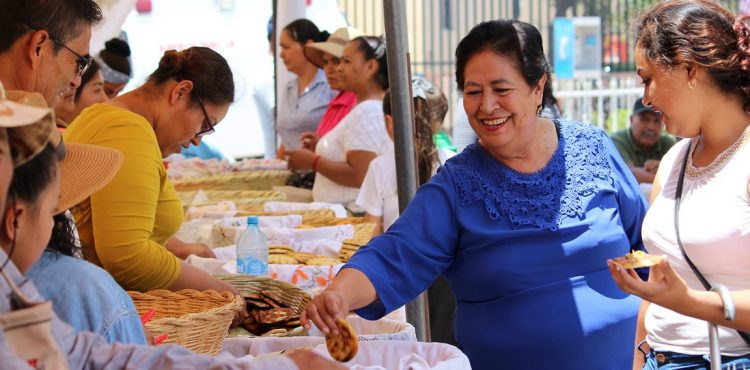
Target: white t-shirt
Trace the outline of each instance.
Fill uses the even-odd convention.
[[[371,162],[355,203],[361,207],[368,213],[374,216],[383,216],[383,230],[386,231],[395,221],[399,216],[399,210],[395,158],[395,152],[392,150],[378,157]],[[433,164],[432,176],[436,173],[439,166],[456,153],[442,149],[438,149],[438,163]]]
[[[328,160],[346,162],[346,152],[355,150],[375,152],[378,156],[392,150],[393,145],[387,134],[381,100],[367,100],[356,105],[341,121],[338,125],[320,139],[316,146],[316,154]],[[344,204],[354,201],[357,196],[359,188],[340,185],[321,174],[317,172],[313,189],[313,199],[317,202],[339,203]]]
[[[697,268],[711,284],[724,284],[730,291],[750,289],[750,198],[747,193],[750,174],[750,142],[739,148],[724,164],[694,179],[685,175],[680,210],[680,237],[685,251]],[[676,242],[674,226],[674,213],[676,186],[683,159],[690,140],[684,139],[673,146],[661,160],[658,179],[662,187],[654,202],[649,209],[642,226],[643,241],[650,254],[665,255],[672,266],[691,288],[700,291],[705,290],[684,259]],[[654,349],[699,355],[709,353],[708,325],[705,321],[685,316],[651,303],[644,318],[648,344]],[[750,353],[750,348],[734,329],[718,326],[722,355],[738,356]]]

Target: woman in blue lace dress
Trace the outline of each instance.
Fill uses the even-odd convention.
[[[457,298],[455,336],[475,369],[631,369],[636,317],[641,299],[622,293],[611,280],[606,260],[643,247],[639,229],[647,207],[637,183],[605,133],[593,126],[577,122],[538,118],[549,72],[538,30],[528,23],[501,20],[479,24],[459,43],[456,53],[456,82],[464,97],[464,108],[479,140],[448,161],[431,181],[420,188],[413,201],[389,230],[358,251],[324,292],[313,299],[303,316],[303,324],[315,323],[324,332],[335,331],[334,319],[344,317],[351,308],[367,319],[377,319],[410,301],[427,288],[440,273],[446,275]]]

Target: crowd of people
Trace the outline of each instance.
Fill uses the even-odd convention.
[[[724,366],[750,366],[750,273],[744,258],[750,227],[750,171],[743,160],[750,155],[750,18],[735,16],[714,0],[666,0],[647,9],[634,20],[636,67],[644,85],[643,97],[634,104],[628,128],[610,135],[588,123],[563,119],[551,88],[551,72],[538,29],[518,20],[494,20],[478,24],[457,44],[455,82],[462,95],[455,154],[442,126],[449,104],[439,87],[418,76],[411,83],[419,190],[405,211],[399,215],[393,134],[397,121],[392,117],[385,39],[346,26],[330,34],[304,18],[281,27],[279,47],[284,65],[295,76],[283,90],[275,125],[280,139],[276,154],[310,186],[314,201],[343,204],[377,225],[377,236],[353,255],[330,284],[307,305],[300,323],[317,326],[325,335],[339,331],[335,322],[353,311],[367,319],[378,320],[429,289],[435,339],[459,346],[476,369],[706,369],[710,363],[706,321],[718,324]],[[92,30],[103,18],[94,0],[33,0],[0,4],[0,162],[0,362],[2,369],[63,368],[341,369],[345,367],[304,349],[255,359],[197,355],[175,345],[153,346],[126,291],[208,289],[239,294],[235,287],[184,261],[190,255],[214,257],[206,244],[185,242],[174,236],[183,221],[183,207],[164,167],[164,158],[197,145],[217,129],[235,100],[234,75],[225,58],[206,46],[167,51],[144,84],[122,93],[132,74],[128,43],[117,37],[93,58],[89,49]],[[666,257],[649,269],[626,269],[611,260],[636,250]],[[736,308],[736,319],[726,319],[723,308]]]

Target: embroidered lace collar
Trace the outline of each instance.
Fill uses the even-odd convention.
[[[613,184],[614,179],[607,154],[602,141],[606,139],[605,134],[593,126],[579,122],[554,120],[558,130],[558,147],[546,166],[536,172],[528,174],[518,172],[497,161],[483,148],[477,142],[471,145],[447,163],[454,175],[462,206],[467,206],[477,201],[483,201],[488,216],[493,220],[507,217],[514,229],[533,226],[554,231],[558,229],[565,217],[584,218],[584,212],[582,199],[599,191],[601,179]]]

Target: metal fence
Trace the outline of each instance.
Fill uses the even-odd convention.
[[[563,104],[563,110],[566,117],[594,123],[606,128],[614,121],[613,129],[621,126],[620,110],[624,107],[630,107],[637,94],[633,81],[634,69],[633,41],[629,26],[640,11],[653,4],[654,0],[414,0],[402,0],[406,2],[409,46],[412,70],[415,75],[421,75],[440,86],[449,98],[451,109],[446,120],[446,127],[452,127],[453,109],[458,98],[454,80],[454,53],[457,43],[475,25],[483,21],[497,19],[518,19],[535,25],[541,31],[548,57],[552,55],[552,24],[555,17],[598,16],[602,18],[602,57],[604,73],[601,79],[590,81],[572,81],[552,85]],[[340,7],[349,23],[367,34],[383,35],[382,0],[339,0]],[[739,0],[721,1],[730,9],[736,12]],[[626,92],[608,91],[613,89],[631,89]],[[607,95],[596,94],[596,90],[606,90]],[[576,92],[587,89],[588,93]],[[610,118],[613,112],[619,113]]]

